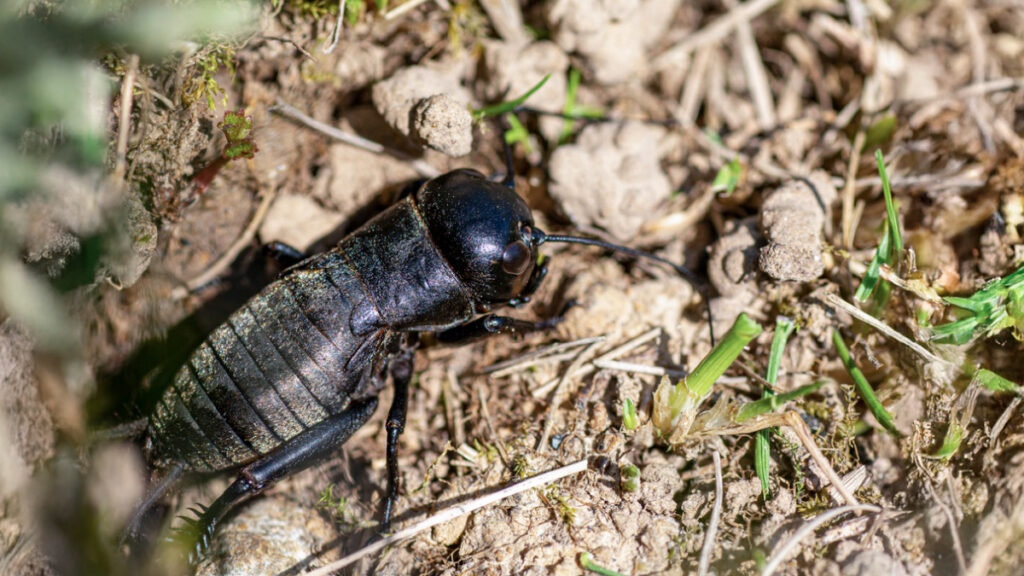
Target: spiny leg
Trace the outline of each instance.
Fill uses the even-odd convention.
[[[406,348],[390,360],[389,367],[393,380],[394,397],[388,415],[386,423],[387,437],[386,448],[387,470],[387,492],[385,500],[381,528],[381,532],[389,532],[391,521],[398,495],[399,474],[397,457],[399,437],[404,430],[406,420],[408,403],[409,385],[413,372],[413,348]]]
[[[187,520],[188,524],[179,536],[188,539],[190,561],[194,563],[205,555],[218,524],[237,502],[259,492],[277,480],[300,471],[330,455],[366,423],[377,407],[377,398],[371,398],[351,403],[347,409],[322,421],[300,433],[269,453],[241,469],[236,480],[208,507],[201,507],[195,511],[197,518]]]
[[[258,492],[251,483],[240,475],[209,507],[199,504],[189,510],[195,517],[183,516],[179,517],[186,525],[175,529],[171,540],[180,543],[188,552],[188,561],[194,565],[204,558],[212,541],[212,537],[219,523],[232,507],[236,503],[242,500],[245,496]]]

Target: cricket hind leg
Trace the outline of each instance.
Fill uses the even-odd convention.
[[[345,410],[307,429],[264,456],[242,468],[233,483],[208,507],[202,506],[193,509],[194,518],[185,518],[185,526],[179,529],[175,539],[187,546],[190,562],[194,564],[204,557],[209,548],[218,525],[236,504],[248,497],[258,493],[276,481],[302,470],[324,459],[335,451],[369,420],[378,405],[376,397],[354,402]]]

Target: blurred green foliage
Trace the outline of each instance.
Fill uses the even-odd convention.
[[[65,194],[64,183],[89,190],[98,197],[105,187],[121,188],[122,182],[110,182],[105,163],[112,138],[112,101],[122,79],[100,63],[121,62],[130,54],[138,55],[143,63],[153,64],[170,55],[193,52],[210,37],[224,38],[247,29],[254,20],[256,6],[248,2],[219,0],[171,1],[90,0],[74,1],[16,0],[0,4],[0,217],[0,269],[0,318],[11,316],[29,328],[42,348],[70,353],[75,347],[74,331],[57,294],[44,275],[25,263],[25,226],[8,225],[13,215],[4,215],[25,202],[40,202]],[[107,228],[126,228],[113,221]],[[124,219],[123,211],[108,217]]]
[[[68,294],[103,278],[117,282],[123,269],[141,273],[149,259],[137,260],[136,247],[153,241],[151,217],[142,206],[137,186],[115,171],[114,142],[117,138],[114,105],[131,55],[140,58],[139,76],[179,65],[194,55],[202,56],[211,37],[221,42],[251,27],[259,5],[241,0],[10,0],[0,3],[0,323],[10,319],[27,328],[51,375],[63,383],[65,412],[74,412],[92,390],[91,371],[81,349],[81,333],[70,309]],[[86,494],[78,446],[59,445],[56,455],[38,476],[40,488],[54,495],[40,506],[38,545],[52,563],[55,574],[138,574],[139,566],[129,567],[112,544],[117,537],[100,529],[104,509]],[[164,100],[155,105],[174,108],[170,113],[190,114],[186,104]]]
[[[0,94],[5,95],[0,100],[0,201],[31,193],[41,166],[54,161],[94,165],[102,162],[109,136],[107,132],[111,95],[119,81],[100,68],[99,59],[106,54],[137,54],[146,62],[154,62],[173,52],[188,49],[188,42],[200,42],[211,35],[225,36],[244,30],[255,14],[250,3],[203,0],[191,2],[100,0],[44,4],[25,0],[17,0],[0,8]]]

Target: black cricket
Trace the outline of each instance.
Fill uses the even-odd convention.
[[[397,446],[405,424],[413,355],[420,332],[436,332],[441,342],[456,342],[496,333],[519,333],[552,326],[557,319],[534,323],[488,313],[497,307],[525,305],[544,279],[547,267],[539,262],[539,247],[546,242],[570,242],[594,245],[669,264],[704,292],[703,287],[688,270],[658,256],[586,238],[547,235],[535,227],[528,205],[515,193],[510,154],[506,153],[510,171],[503,182],[492,182],[474,170],[456,170],[430,180],[339,242],[335,248],[292,265],[212,332],[179,370],[148,421],[147,456],[165,475],[149,492],[125,532],[133,540],[145,512],[186,473],[237,471],[237,478],[209,507],[200,508],[189,529],[196,542],[191,559],[204,555],[219,522],[236,503],[278,481],[328,457],[366,423],[378,406],[377,396],[391,373],[395,394],[386,419],[387,488],[381,528],[388,532],[398,494]]]

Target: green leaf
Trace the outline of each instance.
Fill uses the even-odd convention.
[[[766,375],[766,379],[770,385],[775,385],[777,381],[778,371],[780,366],[786,343],[789,337],[796,330],[796,325],[792,320],[785,316],[780,316],[776,318],[776,328],[771,345]]]
[[[224,120],[217,125],[222,130],[227,140],[227,145],[223,153],[224,158],[231,160],[242,158],[252,158],[259,149],[252,140],[253,120],[251,116],[246,116],[243,110],[225,112]]]
[[[981,321],[978,317],[970,317],[961,320],[937,326],[933,330],[933,340],[951,342],[956,345],[963,345],[969,342],[973,337]]]
[[[626,464],[620,468],[620,486],[623,491],[628,492],[634,492],[639,488],[640,480],[640,471],[634,464]]]
[[[887,114],[870,126],[865,132],[864,149],[871,149],[886,143],[891,140],[892,136],[897,124],[895,115]]]
[[[568,142],[572,135],[576,119],[603,119],[605,115],[603,109],[577,104],[576,99],[581,78],[579,70],[571,67],[568,74],[566,100],[562,110],[563,119],[563,127],[558,140],[559,145]]]
[[[955,455],[959,448],[962,442],[965,430],[955,421],[951,421],[947,430],[942,444],[937,451],[930,455],[932,458],[947,461]]]
[[[345,5],[345,14],[344,16],[346,23],[352,26],[356,25],[365,10],[365,0],[346,0]]]
[[[527,152],[531,151],[529,141],[529,133],[525,126],[519,121],[515,114],[511,113],[506,113],[505,117],[509,124],[509,128],[504,135],[505,141],[510,145],[520,144],[525,148]]]
[[[981,312],[985,307],[985,302],[981,301],[977,301],[973,298],[967,298],[950,296],[942,299],[949,304],[960,308],[974,312]],[[976,294],[981,294],[981,291]]]
[[[1016,288],[1009,289],[1009,297],[1006,303],[1006,311],[1010,316],[1019,320],[1024,317],[1024,291]]]
[[[743,169],[738,158],[734,159],[720,168],[711,186],[713,192],[716,193],[724,192],[726,196],[732,193],[738,185]]]
[[[870,263],[858,288],[855,293],[855,299],[862,302],[867,300],[873,293],[877,284],[881,281],[880,276],[880,270],[881,266],[885,261],[889,246],[888,223],[883,229],[883,234],[878,247]]]
[[[686,385],[696,396],[703,397],[709,393],[714,383],[728,368],[735,360],[746,345],[763,332],[763,327],[744,313],[741,313],[723,339],[709,353],[686,378]]]
[[[714,383],[736,359],[745,346],[762,332],[762,326],[748,317],[745,313],[741,313],[725,336],[701,361],[698,365],[684,380],[671,386],[667,377],[663,377],[661,383],[655,393],[655,401],[652,412],[652,420],[657,430],[666,435],[671,433],[680,414],[692,415],[700,404],[709,394]]]
[[[218,124],[218,128],[222,130],[229,143],[237,142],[246,138],[250,135],[253,127],[253,121],[251,116],[246,116],[243,110],[225,112],[224,119]]]
[[[856,299],[863,302],[870,297],[873,299],[872,314],[877,315],[883,310],[888,301],[891,289],[888,283],[880,279],[880,269],[883,264],[894,267],[902,257],[904,246],[899,224],[898,215],[892,196],[890,183],[885,169],[883,156],[880,150],[875,154],[879,172],[881,178],[886,207],[887,219],[883,229],[883,236],[862,281],[855,294]]]
[[[865,377],[853,360],[845,343],[837,330],[833,330],[833,340],[837,353],[854,382],[855,388],[867,405],[869,410],[878,422],[891,433],[897,436],[902,436],[901,432],[896,428],[891,415],[878,398]]]
[[[959,345],[967,344],[980,332],[984,332],[987,336],[991,336],[1007,328],[1014,328],[1014,336],[1019,340],[1024,338],[1024,266],[1005,277],[988,283],[985,287],[969,297],[945,297],[945,302],[966,312],[966,317],[935,327],[933,333],[933,339],[949,341]]]
[[[568,141],[571,137],[576,122],[571,118],[571,114],[576,106],[576,102],[577,92],[580,81],[580,74],[579,70],[573,67],[568,72],[566,99],[563,109],[564,117],[562,130],[559,136],[558,143],[562,144]]]
[[[629,398],[625,398],[623,401],[623,428],[627,431],[631,431],[636,429],[638,425],[635,403]]]
[[[891,295],[892,289],[892,285],[886,281],[881,281],[876,287],[871,299],[870,312],[871,315],[877,317],[881,315],[887,304]]]

